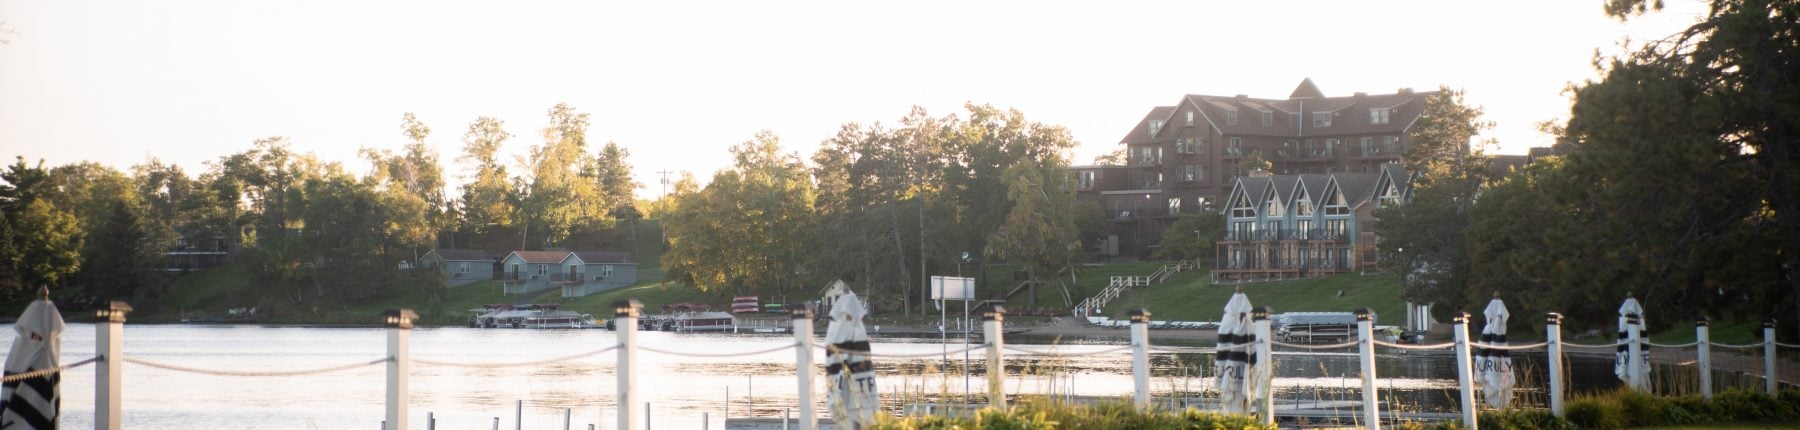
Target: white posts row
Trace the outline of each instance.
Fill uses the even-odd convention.
[[[817,417],[815,410],[813,390],[813,374],[815,370],[812,364],[813,342],[813,311],[808,307],[803,306],[792,311],[792,329],[796,343],[796,370],[798,385],[798,400],[800,412],[799,430],[812,430],[816,427]]]
[[[1272,383],[1273,376],[1272,333],[1271,308],[1265,307],[1257,307],[1252,310],[1251,316],[1256,339],[1255,354],[1256,359],[1254,384],[1258,390],[1260,401],[1259,408],[1261,421],[1265,424],[1271,425],[1275,423]]]
[[[1002,349],[1004,345],[1002,327],[1005,310],[1003,306],[994,305],[983,312],[984,336],[984,342],[987,346],[986,355],[987,376],[989,388],[989,398],[990,406],[999,409],[1005,409],[1007,405],[1003,385],[1005,370],[1002,359]]]
[[[1150,408],[1148,351],[1149,347],[1148,326],[1151,314],[1140,306],[1127,311],[1130,324],[1130,334],[1132,350],[1133,375],[1134,387],[1134,406],[1141,410]]]
[[[1711,400],[1713,396],[1711,370],[1709,320],[1704,316],[1695,321],[1696,332],[1697,362],[1699,369],[1700,388],[1703,398]]]
[[[387,351],[390,359],[387,364],[386,402],[385,427],[389,430],[403,430],[409,428],[407,420],[407,406],[409,402],[408,376],[410,372],[410,332],[417,317],[416,313],[408,309],[391,309],[384,312],[388,340]]]
[[[615,317],[615,332],[618,340],[617,379],[616,385],[617,415],[617,430],[640,430],[638,415],[633,406],[641,401],[637,393],[636,370],[633,366],[636,362],[638,319],[642,304],[634,299],[613,302]]]
[[[96,340],[97,356],[102,360],[96,365],[95,388],[95,429],[120,430],[122,421],[122,367],[125,358],[123,354],[123,325],[126,313],[133,309],[122,301],[111,301],[108,306],[95,312],[100,325],[96,329]]]
[[[1468,331],[1469,315],[1465,312],[1458,312],[1453,319],[1453,328],[1454,354],[1459,383],[1458,397],[1464,426],[1471,430],[1477,429],[1476,408],[1474,396],[1472,360]]]
[[[1546,315],[1546,344],[1550,386],[1549,396],[1550,406],[1553,415],[1560,417],[1564,415],[1564,395],[1565,391],[1563,386],[1564,376],[1562,345],[1560,325],[1563,316],[1553,312]]]
[[[1771,395],[1777,394],[1779,378],[1776,365],[1776,332],[1774,320],[1766,320],[1763,326],[1765,381],[1766,392]]]
[[[1373,312],[1366,308],[1357,310],[1355,314],[1357,322],[1358,344],[1362,376],[1363,418],[1363,425],[1368,429],[1377,430],[1381,428],[1376,380],[1376,362],[1373,327]]]
[[[1637,314],[1625,315],[1627,336],[1627,352],[1626,365],[1628,385],[1634,390],[1649,391],[1648,381],[1644,379],[1647,374],[1642,367],[1646,365],[1644,361],[1643,349],[1641,319]]]

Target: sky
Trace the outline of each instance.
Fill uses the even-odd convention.
[[[563,101],[591,115],[590,144],[616,142],[629,150],[643,198],[661,195],[657,171],[692,172],[703,180],[731,162],[726,149],[766,129],[780,135],[786,148],[807,157],[846,122],[893,124],[915,105],[937,115],[959,113],[968,102],[1021,110],[1030,120],[1068,127],[1080,144],[1072,160],[1081,165],[1110,150],[1153,106],[1174,104],[1185,94],[1285,98],[1303,78],[1312,78],[1328,96],[1446,87],[1465,89],[1467,101],[1484,107],[1503,154],[1551,143],[1535,124],[1568,116],[1567,86],[1596,78],[1594,56],[1616,54],[1621,41],[1659,39],[1696,22],[1705,7],[1692,0],[1668,0],[1668,10],[1622,23],[1603,14],[1601,0],[1449,1],[916,2],[270,1],[0,1],[0,157],[58,165],[86,160],[125,169],[155,157],[198,174],[209,160],[248,149],[258,137],[286,136],[295,148],[362,173],[359,148],[397,149],[406,142],[400,127],[402,114],[411,111],[434,130],[428,142],[436,147],[452,183],[461,183],[466,166],[456,162],[468,124],[481,115],[503,119],[514,136],[502,153],[523,156],[541,137],[549,108]]]

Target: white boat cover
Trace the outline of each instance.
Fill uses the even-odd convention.
[[[1485,348],[1476,348],[1474,362],[1484,398],[1492,408],[1503,409],[1509,406],[1515,382],[1510,351]],[[1483,344],[1504,346],[1508,344],[1506,334],[1510,313],[1501,299],[1495,297],[1483,311],[1486,321],[1478,342]]]
[[[838,281],[827,295],[826,300],[832,304],[826,340],[831,345],[827,358],[828,406],[838,429],[860,429],[870,426],[879,407],[873,364],[869,357],[870,345],[863,319],[866,315],[866,309],[854,293]]]
[[[1252,372],[1256,364],[1254,349],[1248,346],[1256,342],[1251,316],[1253,309],[1246,295],[1240,292],[1233,295],[1226,305],[1219,324],[1215,365],[1218,373],[1216,388],[1220,391],[1222,412],[1236,414],[1246,414],[1250,412],[1257,396]]]
[[[58,310],[48,299],[40,299],[29,304],[14,326],[17,334],[4,365],[4,375],[11,375],[58,367],[60,363],[60,335],[65,326]],[[5,383],[0,391],[0,429],[57,429],[60,417],[60,373],[51,373],[41,377]]]
[[[1617,339],[1622,342],[1628,339],[1628,328],[1627,315],[1636,315],[1640,334],[1640,341],[1646,340],[1647,332],[1643,329],[1647,326],[1644,316],[1644,309],[1636,299],[1628,295],[1618,310],[1619,315]],[[1629,345],[1621,345],[1617,347],[1615,359],[1615,374],[1620,380],[1625,381],[1629,384],[1631,380],[1627,363]],[[1644,386],[1635,386],[1631,388],[1642,391],[1648,389],[1650,365],[1647,343],[1640,348],[1642,365],[1639,366],[1639,380]]]

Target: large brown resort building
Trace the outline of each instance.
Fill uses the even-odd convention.
[[[1423,109],[1425,99],[1434,92],[1416,92],[1405,87],[1391,94],[1358,94],[1328,98],[1310,79],[1302,81],[1285,100],[1237,96],[1185,95],[1172,106],[1154,106],[1119,142],[1126,146],[1126,164],[1122,166],[1074,166],[1080,200],[1096,203],[1108,219],[1110,237],[1096,245],[1098,252],[1111,255],[1147,256],[1179,214],[1199,214],[1203,210],[1225,211],[1224,201],[1248,174],[1237,167],[1241,161],[1258,154],[1272,164],[1268,174],[1286,178],[1275,182],[1290,187],[1303,176],[1322,178],[1333,176],[1346,183],[1339,193],[1351,191],[1374,194],[1368,187],[1384,171],[1384,165],[1400,162],[1402,151],[1411,144],[1408,133]],[[1334,266],[1359,266],[1354,255],[1334,261]],[[1374,200],[1371,195],[1342,196],[1347,201]],[[1338,196],[1310,196],[1310,204]],[[1292,188],[1275,191],[1290,200]],[[1349,190],[1348,182],[1361,183],[1360,190]],[[1395,166],[1386,166],[1389,175],[1396,173]],[[1266,190],[1248,191],[1260,197]]]

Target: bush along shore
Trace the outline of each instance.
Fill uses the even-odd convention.
[[[1800,390],[1785,390],[1776,395],[1728,389],[1709,400],[1698,395],[1660,396],[1621,389],[1572,399],[1566,407],[1565,417],[1557,417],[1543,409],[1515,409],[1482,411],[1478,417],[1480,428],[1531,430],[1616,429],[1675,426],[1740,426],[1762,424],[1782,427],[1800,426]],[[1223,414],[1195,409],[1173,410],[1158,408],[1139,410],[1126,403],[1072,404],[1034,398],[1004,410],[988,408],[966,416],[929,415],[896,417],[882,415],[872,430],[987,429],[1170,429],[1271,430],[1278,428],[1250,416]],[[1444,430],[1465,428],[1457,421],[1425,422],[1400,422],[1391,427],[1409,430]]]

